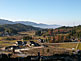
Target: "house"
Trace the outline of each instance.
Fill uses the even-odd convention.
[[[23,46],[27,44],[27,41],[17,41],[16,44],[18,46]]]
[[[42,43],[46,42],[45,41],[45,40],[39,38],[39,40],[38,41]]]
[[[16,45],[19,46],[23,45],[22,41],[18,41],[17,40]]]
[[[30,46],[34,45],[35,46],[41,46],[39,44],[33,41],[30,41]]]

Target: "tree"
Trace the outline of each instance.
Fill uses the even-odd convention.
[[[23,40],[31,40],[33,38],[29,36],[25,36],[24,35]]]
[[[53,36],[54,35],[53,30],[54,29],[51,29],[48,31],[50,36]]]
[[[38,31],[34,34],[40,36],[42,35],[41,31],[42,30]]]

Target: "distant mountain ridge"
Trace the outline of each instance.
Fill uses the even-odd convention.
[[[51,25],[40,23],[39,24],[34,22],[26,21],[19,21],[13,22],[8,20],[2,19],[0,19],[0,25],[9,24],[15,24],[20,23],[25,25],[29,25],[34,27],[45,28],[43,29],[48,28],[54,28],[52,29],[60,27],[60,25]]]
[[[51,25],[40,23],[39,24],[37,23],[32,22],[28,21],[16,21],[16,23],[21,23],[26,25],[30,25],[35,27],[44,28],[57,28],[61,26],[59,25]]]
[[[9,24],[16,24],[16,23],[8,20],[2,19],[0,19],[0,25]]]

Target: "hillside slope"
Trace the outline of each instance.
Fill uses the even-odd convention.
[[[16,34],[17,32],[26,31],[35,30],[39,30],[41,29],[36,27],[30,26],[29,26],[22,24],[6,24],[4,25],[0,25],[0,32],[7,32],[11,34],[11,33],[15,33]]]

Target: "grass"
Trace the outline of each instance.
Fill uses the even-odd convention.
[[[70,49],[74,48],[77,49],[81,50],[81,43],[79,42],[75,43],[71,42],[66,42],[68,43],[48,43],[48,45],[61,48],[66,48]],[[3,40],[4,39],[7,37],[0,37],[0,40],[1,40],[3,41],[0,41],[0,46],[0,47],[3,46],[1,47],[13,45],[13,43],[14,43],[19,40]],[[39,38],[46,39],[44,37],[40,36],[35,36],[36,40],[24,40],[27,41],[35,41],[36,42]],[[77,47],[78,48],[76,48],[76,47]]]
[[[3,40],[5,41],[0,41],[0,47],[4,47],[13,45],[16,41],[19,41],[17,40]],[[23,40],[25,41],[33,41],[37,42],[37,40]],[[18,40],[21,41],[22,41],[22,40]]]
[[[31,36],[35,35],[35,31],[28,31],[26,32],[18,32],[21,34],[26,34]]]
[[[81,44],[80,42],[77,49],[81,50]]]
[[[49,43],[45,45],[55,46],[53,47],[61,48],[72,49],[73,47],[76,51],[77,49],[81,50],[81,43],[79,42],[75,43],[71,42],[66,42],[68,43],[53,43],[49,44]]]

